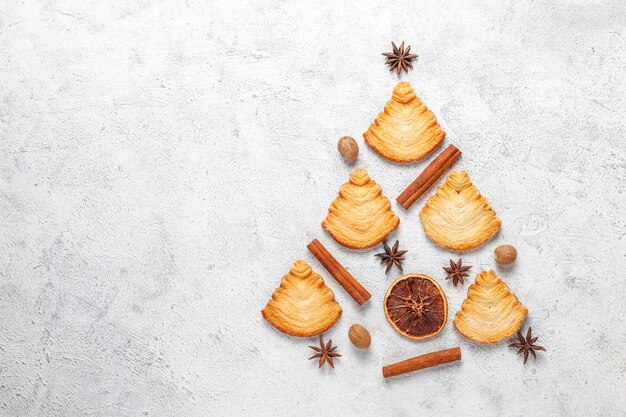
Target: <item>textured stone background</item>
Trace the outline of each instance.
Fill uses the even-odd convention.
[[[625,313],[626,156],[626,6],[623,1],[389,2],[265,2],[4,0],[0,2],[0,416],[296,416],[535,415],[622,415],[626,412]],[[514,268],[496,270],[530,310],[528,321],[549,351],[525,366],[506,343],[485,347],[463,340],[450,323],[438,338],[413,342],[395,333],[384,317],[381,300],[396,272],[385,275],[372,255],[381,248],[356,253],[337,246],[319,226],[328,206],[353,168],[342,163],[334,147],[339,136],[350,134],[362,145],[359,161],[392,199],[433,159],[402,166],[384,161],[363,144],[361,135],[389,98],[397,77],[386,71],[380,52],[389,50],[389,41],[405,39],[421,55],[414,72],[403,76],[436,114],[449,137],[464,153],[456,167],[466,169],[504,222],[495,240],[462,257],[478,271],[495,267],[490,254],[499,243],[515,244],[521,254]],[[345,314],[329,333],[343,354],[333,371],[308,362],[310,340],[287,337],[266,324],[259,312],[291,263],[302,257],[326,278]],[[409,252],[405,270],[436,277],[447,291],[452,319],[467,291],[444,281],[441,266],[457,254],[437,248],[425,238],[417,214],[425,199],[407,211],[392,203],[402,222],[394,235]],[[316,236],[373,292],[372,300],[360,309],[304,248]],[[380,365],[456,344],[463,348],[463,362],[391,380],[382,379]],[[348,342],[347,329],[354,321],[368,326],[374,339],[370,351],[358,352]]]

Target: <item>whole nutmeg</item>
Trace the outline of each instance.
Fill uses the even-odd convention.
[[[511,264],[516,260],[517,256],[517,250],[513,246],[509,245],[502,245],[497,247],[494,251],[494,260],[499,264],[503,265],[507,265]]]
[[[359,324],[353,324],[349,329],[348,335],[350,339],[354,346],[361,349],[366,349],[370,346],[371,342],[371,336],[366,328]]]
[[[337,146],[340,153],[345,160],[352,163],[357,159],[359,152],[359,148],[357,143],[352,137],[348,136],[342,136],[338,142]]]

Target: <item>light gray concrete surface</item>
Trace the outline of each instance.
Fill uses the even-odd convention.
[[[626,412],[625,311],[626,157],[626,4],[622,1],[388,2],[276,2],[1,0],[0,5],[0,415],[5,416],[488,416],[623,416]],[[387,71],[380,53],[404,38],[420,56],[414,71],[403,76],[438,117],[451,142],[465,152],[455,168],[466,169],[503,221],[500,233],[484,247],[461,256],[474,272],[495,267],[491,253],[499,243],[513,244],[521,255],[512,269],[495,268],[530,311],[527,321],[549,351],[525,365],[506,344],[483,346],[464,340],[449,323],[440,336],[423,342],[407,340],[393,330],[384,317],[381,299],[397,272],[385,276],[373,255],[379,248],[358,252],[341,248],[319,227],[328,206],[353,169],[341,161],[334,146],[341,135],[353,135],[362,147],[357,166],[366,168],[392,200],[432,159],[403,167],[383,160],[365,146],[361,135],[388,99],[398,78]],[[319,369],[307,359],[316,338],[298,339],[281,334],[263,321],[260,311],[295,259],[306,259],[325,278],[345,313],[326,335],[336,342],[342,355],[335,369]],[[461,255],[437,248],[424,236],[418,217],[423,198],[408,212],[392,202],[402,224],[392,236],[408,251],[405,270],[435,276],[448,294],[451,321],[467,291],[444,281],[443,264]],[[306,250],[306,243],[317,236],[373,294],[370,302],[359,308]],[[463,362],[383,381],[381,365],[457,344],[463,349]],[[368,326],[374,339],[370,351],[356,351],[346,336],[353,321]]]

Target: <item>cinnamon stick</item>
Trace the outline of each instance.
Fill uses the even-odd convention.
[[[382,369],[384,378],[395,376],[414,371],[451,362],[461,360],[461,353],[460,346],[448,349],[437,351],[407,359],[397,363],[385,366]]]
[[[309,250],[325,268],[357,302],[360,306],[361,305],[371,298],[371,294],[339,263],[317,239],[314,239],[307,247]]]
[[[448,170],[461,154],[461,151],[453,145],[449,145],[442,153],[438,155],[410,185],[397,197],[396,201],[406,209],[407,209],[434,184],[440,176]]]

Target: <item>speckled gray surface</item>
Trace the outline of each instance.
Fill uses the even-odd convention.
[[[626,5],[623,1],[379,2],[230,2],[133,0],[116,2],[0,1],[0,416],[416,416],[624,415],[626,411],[625,313],[626,155]],[[359,162],[393,199],[433,158],[406,167],[386,162],[364,145],[361,135],[389,97],[398,77],[387,72],[380,53],[404,38],[420,56],[415,71],[403,76],[436,114],[449,137],[464,153],[456,168],[466,169],[502,219],[502,229],[493,241],[462,257],[478,271],[495,267],[490,254],[499,243],[513,243],[521,253],[515,267],[496,270],[531,312],[527,321],[549,351],[525,366],[505,342],[485,347],[463,340],[450,323],[438,337],[421,343],[404,339],[386,322],[381,299],[397,272],[385,276],[372,255],[379,249],[356,252],[339,248],[319,226],[328,206],[353,168],[340,161],[334,146],[341,135],[353,135],[362,147]],[[319,369],[307,359],[313,339],[288,338],[265,323],[259,312],[293,261],[302,257],[326,278],[345,314],[328,333],[344,353],[334,369]],[[435,276],[447,291],[452,319],[467,291],[443,281],[442,265],[457,254],[437,248],[425,238],[417,214],[424,198],[407,212],[392,202],[402,222],[394,235],[408,251],[405,270]],[[306,250],[306,243],[317,236],[373,294],[370,302],[359,308]],[[463,348],[463,362],[383,381],[380,365],[456,344]],[[370,351],[358,351],[348,342],[347,329],[355,321],[367,326],[374,339]]]

